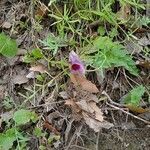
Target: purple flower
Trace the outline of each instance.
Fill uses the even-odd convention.
[[[77,73],[84,75],[85,73],[85,68],[83,63],[80,59],[78,55],[73,51],[71,51],[69,55],[69,61],[71,65],[71,73],[75,74],[79,74]]]

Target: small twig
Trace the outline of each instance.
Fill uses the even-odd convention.
[[[117,110],[119,110],[126,114],[133,117],[134,118],[144,122],[144,123],[146,123],[146,124],[150,124],[150,122],[132,114],[132,113],[129,112],[124,110],[123,108],[120,108],[120,107],[123,107],[124,105],[119,104],[115,102],[110,97],[104,90],[102,93],[103,94],[108,97],[107,97],[110,103],[106,102],[107,105]],[[118,107],[118,106],[120,106]],[[110,104],[111,103],[111,104]],[[116,106],[115,106],[116,105]]]
[[[66,146],[65,150],[69,150],[71,146],[71,145],[74,140],[76,136],[77,131],[78,133],[77,128],[76,130],[72,136],[70,141],[68,145]]]
[[[147,124],[150,124],[150,122],[139,117],[132,114],[133,113],[128,112],[123,109],[113,105],[107,102],[106,103],[107,105],[111,107],[121,111],[126,114],[130,116],[143,122]]]
[[[114,102],[110,97],[110,96],[104,91],[101,93],[106,96],[111,104],[113,104],[120,107],[125,107],[125,105]]]
[[[35,106],[27,107],[30,109],[39,108],[37,107],[42,107],[50,105],[57,104],[65,102],[64,100],[56,102],[47,103]]]
[[[69,123],[68,122],[67,127],[65,133],[65,143],[67,143],[70,131],[71,131],[72,124],[74,120],[75,119],[71,119]]]
[[[98,133],[96,143],[96,150],[99,150],[99,141],[101,129]]]

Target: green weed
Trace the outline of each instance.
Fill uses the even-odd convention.
[[[46,49],[48,50],[53,53],[52,54],[54,57],[57,53],[59,48],[67,46],[67,39],[64,38],[66,37],[58,37],[60,36],[57,37],[52,34],[49,35],[49,36],[42,41],[41,39],[40,41],[43,45],[45,50]]]
[[[101,70],[113,67],[117,67],[121,66],[128,70],[130,73],[137,76],[138,74],[138,69],[137,69],[135,64],[133,60],[132,61],[132,57],[128,54],[123,45],[122,45],[117,42],[113,42],[111,38],[104,36],[106,37],[97,37],[92,43],[87,50],[87,52],[85,49],[84,54],[86,55],[85,57],[87,58],[86,61],[88,63],[92,66],[98,70]],[[89,49],[92,47],[92,48],[90,51]]]
[[[16,41],[7,36],[3,33],[0,33],[0,54],[1,54],[7,57],[12,57],[16,55],[18,50]]]
[[[138,86],[132,89],[129,93],[125,99],[125,104],[136,106],[136,107],[140,105],[140,102],[144,93],[145,93],[145,87],[143,85],[139,85],[141,86]]]
[[[30,120],[33,122],[37,121],[38,117],[37,116],[34,112],[28,110],[22,109],[21,109],[17,111],[12,115],[12,118],[10,118],[10,121],[8,119],[6,123],[8,124],[8,120],[10,122],[11,121],[10,125],[8,129],[6,129],[4,133],[0,133],[0,149],[4,150],[13,149],[16,147],[16,150],[17,149],[21,150],[21,149],[25,148],[27,143],[25,142],[29,141],[29,139],[26,134],[22,131],[19,130],[21,130],[21,126],[19,125],[25,125],[25,124],[30,122]],[[14,144],[15,140],[17,142],[16,146]]]

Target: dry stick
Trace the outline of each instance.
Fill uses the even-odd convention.
[[[99,141],[101,129],[98,133],[96,143],[96,150],[99,150]]]
[[[120,107],[127,107],[125,105],[114,102],[110,97],[110,96],[104,91],[101,93],[106,96],[110,102],[110,103]]]
[[[126,114],[131,116],[141,121],[142,121],[147,124],[150,124],[150,122],[143,119],[139,117],[132,114],[133,113],[128,112],[123,109],[113,105],[106,102],[106,104],[113,108],[114,108],[123,112],[126,113]]]
[[[78,133],[77,128],[76,130],[71,138],[70,142],[69,143],[65,149],[65,150],[69,150],[73,141],[75,138],[77,131]]]
[[[113,102],[114,103],[106,92],[104,91],[103,90],[102,94],[106,95],[110,102],[109,104],[107,101],[106,104],[113,108],[114,108],[121,111],[126,114],[133,117],[134,118],[144,122],[144,123],[149,124],[150,124],[150,122],[139,117],[134,115],[131,113],[126,111],[122,108],[115,106],[111,104],[110,103],[112,103]]]

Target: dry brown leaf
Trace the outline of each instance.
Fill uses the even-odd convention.
[[[106,121],[102,122],[99,121],[90,117],[87,113],[83,112],[82,113],[83,117],[87,125],[91,128],[96,132],[99,132],[101,128],[105,128],[108,129],[114,126],[113,124]]]
[[[130,111],[131,109],[132,112],[141,113],[150,112],[150,109],[146,109],[145,107],[145,109],[141,107],[131,106],[133,105],[126,105],[127,109],[128,107]]]
[[[85,120],[86,124],[96,132],[100,132],[98,131],[102,128],[99,126],[99,122],[96,120],[90,117],[85,113],[83,111],[82,115],[83,113],[83,117]]]
[[[42,64],[37,64],[39,65],[33,66],[29,69],[31,71],[43,73],[47,72],[47,68]]]
[[[98,93],[99,91],[95,84],[94,84],[90,81],[85,78],[84,76],[76,74],[71,74],[70,79],[71,77],[71,82],[73,82],[75,86],[81,86],[82,89],[87,91],[91,93]]]
[[[99,110],[99,108],[96,104],[95,102],[91,101],[89,104],[91,108],[95,113],[95,119],[102,122],[103,120],[103,113],[102,113],[100,108]]]
[[[20,85],[28,82],[29,81],[27,77],[24,75],[17,75],[12,78],[12,82],[15,84],[19,84]]]
[[[34,71],[30,71],[32,72],[30,72],[25,76],[29,79],[34,79],[36,76]]]
[[[145,68],[150,69],[150,61],[146,60],[147,61],[136,61],[136,64]]]
[[[45,121],[43,125],[43,127],[49,130],[55,134],[58,135],[60,135],[60,132],[51,124],[47,121]]]
[[[93,108],[92,110],[89,104],[86,100],[80,100],[82,101],[76,102],[76,103],[81,109],[89,113],[94,113],[94,112]]]
[[[77,104],[75,103],[73,99],[67,99],[69,100],[65,100],[65,105],[71,106],[73,110],[77,113],[81,111],[81,110]]]
[[[35,15],[39,17],[43,17],[47,14],[48,10],[47,6],[43,3],[40,3],[37,8]]]

